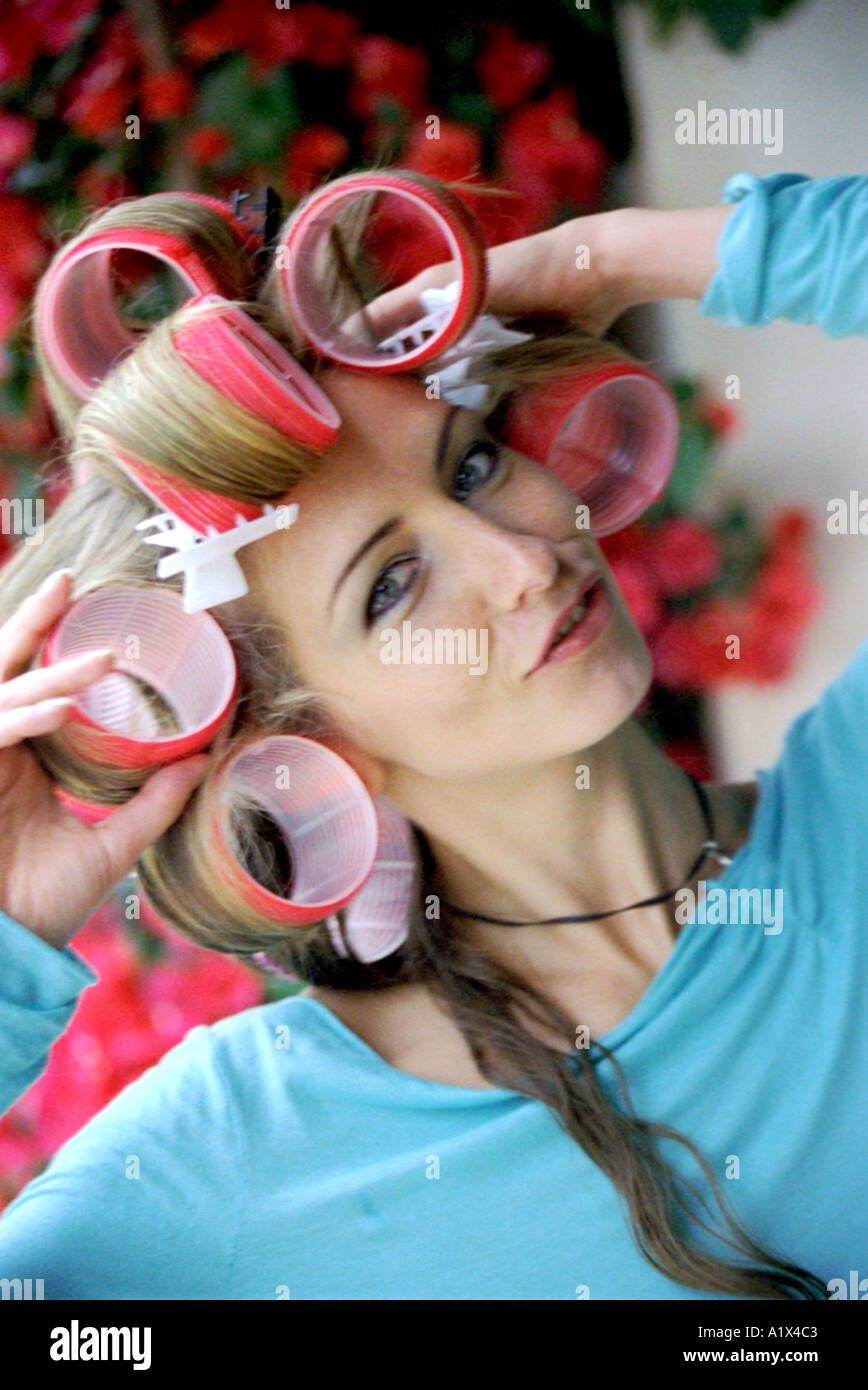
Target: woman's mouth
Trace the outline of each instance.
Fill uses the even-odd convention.
[[[568,659],[587,649],[607,626],[613,614],[613,604],[602,578],[598,576],[586,592],[573,606],[565,616],[542,657],[530,673]]]

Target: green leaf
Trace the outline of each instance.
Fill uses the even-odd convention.
[[[232,141],[240,164],[273,162],[280,157],[288,140],[301,124],[293,79],[288,67],[279,68],[266,83],[255,85],[251,82],[246,55],[237,54],[217,66],[203,80],[195,110],[195,125],[215,125],[226,131]]]
[[[487,135],[493,132],[498,122],[498,116],[496,111],[482,94],[477,92],[452,92],[449,97],[446,110],[449,116],[454,121],[475,127]]]
[[[705,433],[699,425],[689,420],[682,420],[679,444],[674,466],[665,493],[666,502],[677,511],[689,512],[705,481],[711,461],[711,454]]]

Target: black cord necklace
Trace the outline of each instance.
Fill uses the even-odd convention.
[[[714,857],[724,866],[731,864],[732,858],[721,851],[714,836],[713,820],[706,792],[699,781],[692,774],[687,773],[694,788],[703,814],[706,838],[697,857],[682,884],[670,891],[641,901],[624,908],[601,913],[561,917],[535,922],[515,922],[466,911],[446,902],[447,909],[459,916],[503,926],[554,925],[597,920],[639,908],[653,905],[670,899],[693,879],[706,858]]]

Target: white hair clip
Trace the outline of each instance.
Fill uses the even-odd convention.
[[[490,395],[490,388],[483,383],[467,386],[463,384],[476,358],[486,352],[532,340],[533,335],[506,328],[495,316],[483,312],[465,335],[436,359],[434,375],[438,376],[443,397],[452,403],[473,410],[483,409]],[[419,296],[426,316],[380,342],[379,347],[386,351],[402,351],[405,340],[412,342],[421,341],[423,335],[433,333],[451,313],[459,291],[458,280],[442,288],[432,288],[421,292]]]
[[[247,593],[248,584],[234,553],[241,547],[294,523],[298,514],[298,504],[276,506],[264,504],[261,516],[248,520],[237,514],[234,527],[220,532],[211,524],[204,535],[171,512],[164,511],[137,524],[135,529],[141,531],[156,526],[156,534],[145,536],[143,542],[171,548],[175,553],[163,556],[157,565],[157,577],[163,579],[179,573],[184,575],[184,612],[193,613],[236,599]]]

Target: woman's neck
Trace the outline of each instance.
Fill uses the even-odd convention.
[[[704,818],[689,776],[669,759],[635,720],[630,720],[596,746],[542,767],[518,769],[479,785],[427,784],[419,805],[401,806],[425,834],[437,867],[437,890],[442,900],[469,911],[521,922],[617,910],[680,887],[706,836]],[[678,933],[671,899],[656,906],[616,915],[597,922],[507,928],[457,916],[451,927],[540,983],[562,978],[578,968],[616,969],[619,959],[647,952],[650,959],[664,958]],[[748,836],[757,789],[753,783],[708,788],[715,833],[722,850],[733,855]],[[720,866],[709,859],[689,886],[720,873]]]

